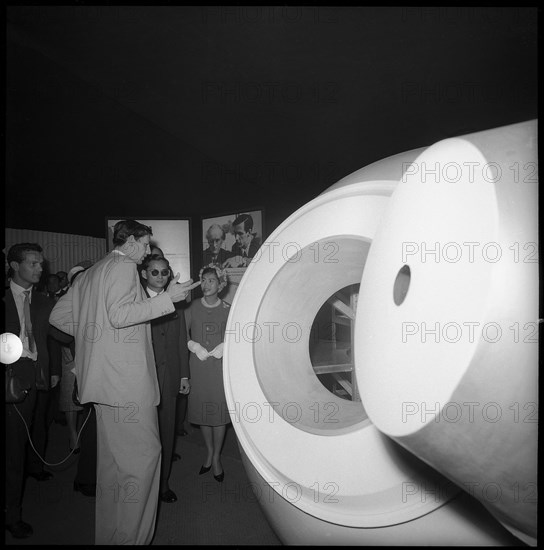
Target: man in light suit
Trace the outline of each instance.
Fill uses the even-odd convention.
[[[160,493],[160,500],[167,503],[177,502],[177,495],[169,488],[169,481],[176,437],[176,409],[178,392],[184,395],[188,394],[190,389],[189,376],[189,353],[187,345],[187,333],[184,313],[180,303],[177,303],[175,312],[151,321],[153,346],[161,399],[158,409],[159,428],[162,447]],[[152,254],[144,259],[141,272],[142,282],[148,296],[154,297],[164,292],[170,277],[171,272],[168,260],[157,254]]]
[[[165,292],[152,298],[147,298],[139,281],[137,266],[150,251],[149,242],[152,229],[134,220],[122,220],[115,225],[113,235],[114,250],[79,276],[67,293],[59,299],[50,316],[51,325],[75,337],[75,368],[80,403],[93,402],[95,407],[97,427],[97,480],[95,544],[150,544],[154,532],[159,492],[161,448],[156,408],[160,397],[152,346],[150,320],[175,312],[174,303],[186,299],[192,280],[178,285],[179,273],[172,281]]]

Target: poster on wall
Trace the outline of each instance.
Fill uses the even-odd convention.
[[[200,266],[214,265],[226,270],[229,283],[222,298],[229,302],[231,302],[241,279],[247,267],[258,251],[263,241],[263,209],[258,209],[230,213],[202,218],[202,248]]]
[[[251,260],[256,254],[262,243],[263,237],[263,210],[252,210],[203,218],[202,221],[202,229],[203,241],[201,266],[213,264],[225,268],[246,268]]]
[[[110,251],[114,248],[113,241],[113,230],[116,223],[124,219],[133,219],[143,224],[151,227],[152,233],[150,240],[151,247],[158,247],[169,262],[174,274],[180,273],[180,283],[191,278],[190,229],[190,218],[162,218],[128,217],[106,217],[106,227],[107,235],[106,240],[107,246],[107,250]]]

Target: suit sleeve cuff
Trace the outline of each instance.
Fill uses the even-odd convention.
[[[159,316],[161,316],[174,312],[175,308],[174,304],[171,299],[169,293],[163,292],[151,300],[155,300],[156,310],[160,312]]]

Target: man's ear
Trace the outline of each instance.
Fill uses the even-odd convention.
[[[10,262],[10,266],[14,273],[19,271],[19,263],[16,261],[14,260]]]
[[[126,242],[135,242],[135,240],[134,235],[130,235],[126,240]]]
[[[147,273],[145,269],[141,271],[141,275],[143,279],[147,280]]]

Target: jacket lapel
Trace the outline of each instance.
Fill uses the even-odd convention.
[[[18,313],[14,298],[11,289],[7,289],[5,299],[6,297],[6,309],[5,313],[6,317],[6,328],[7,332],[11,332],[19,336],[21,329],[21,327]]]
[[[168,331],[168,327],[169,323],[167,321],[174,317],[171,317],[176,315],[176,311],[168,315],[152,320],[151,324],[155,326],[161,325],[163,330],[166,332]],[[150,298],[150,296],[148,292],[147,285],[142,288],[144,289],[144,293],[146,298]]]

